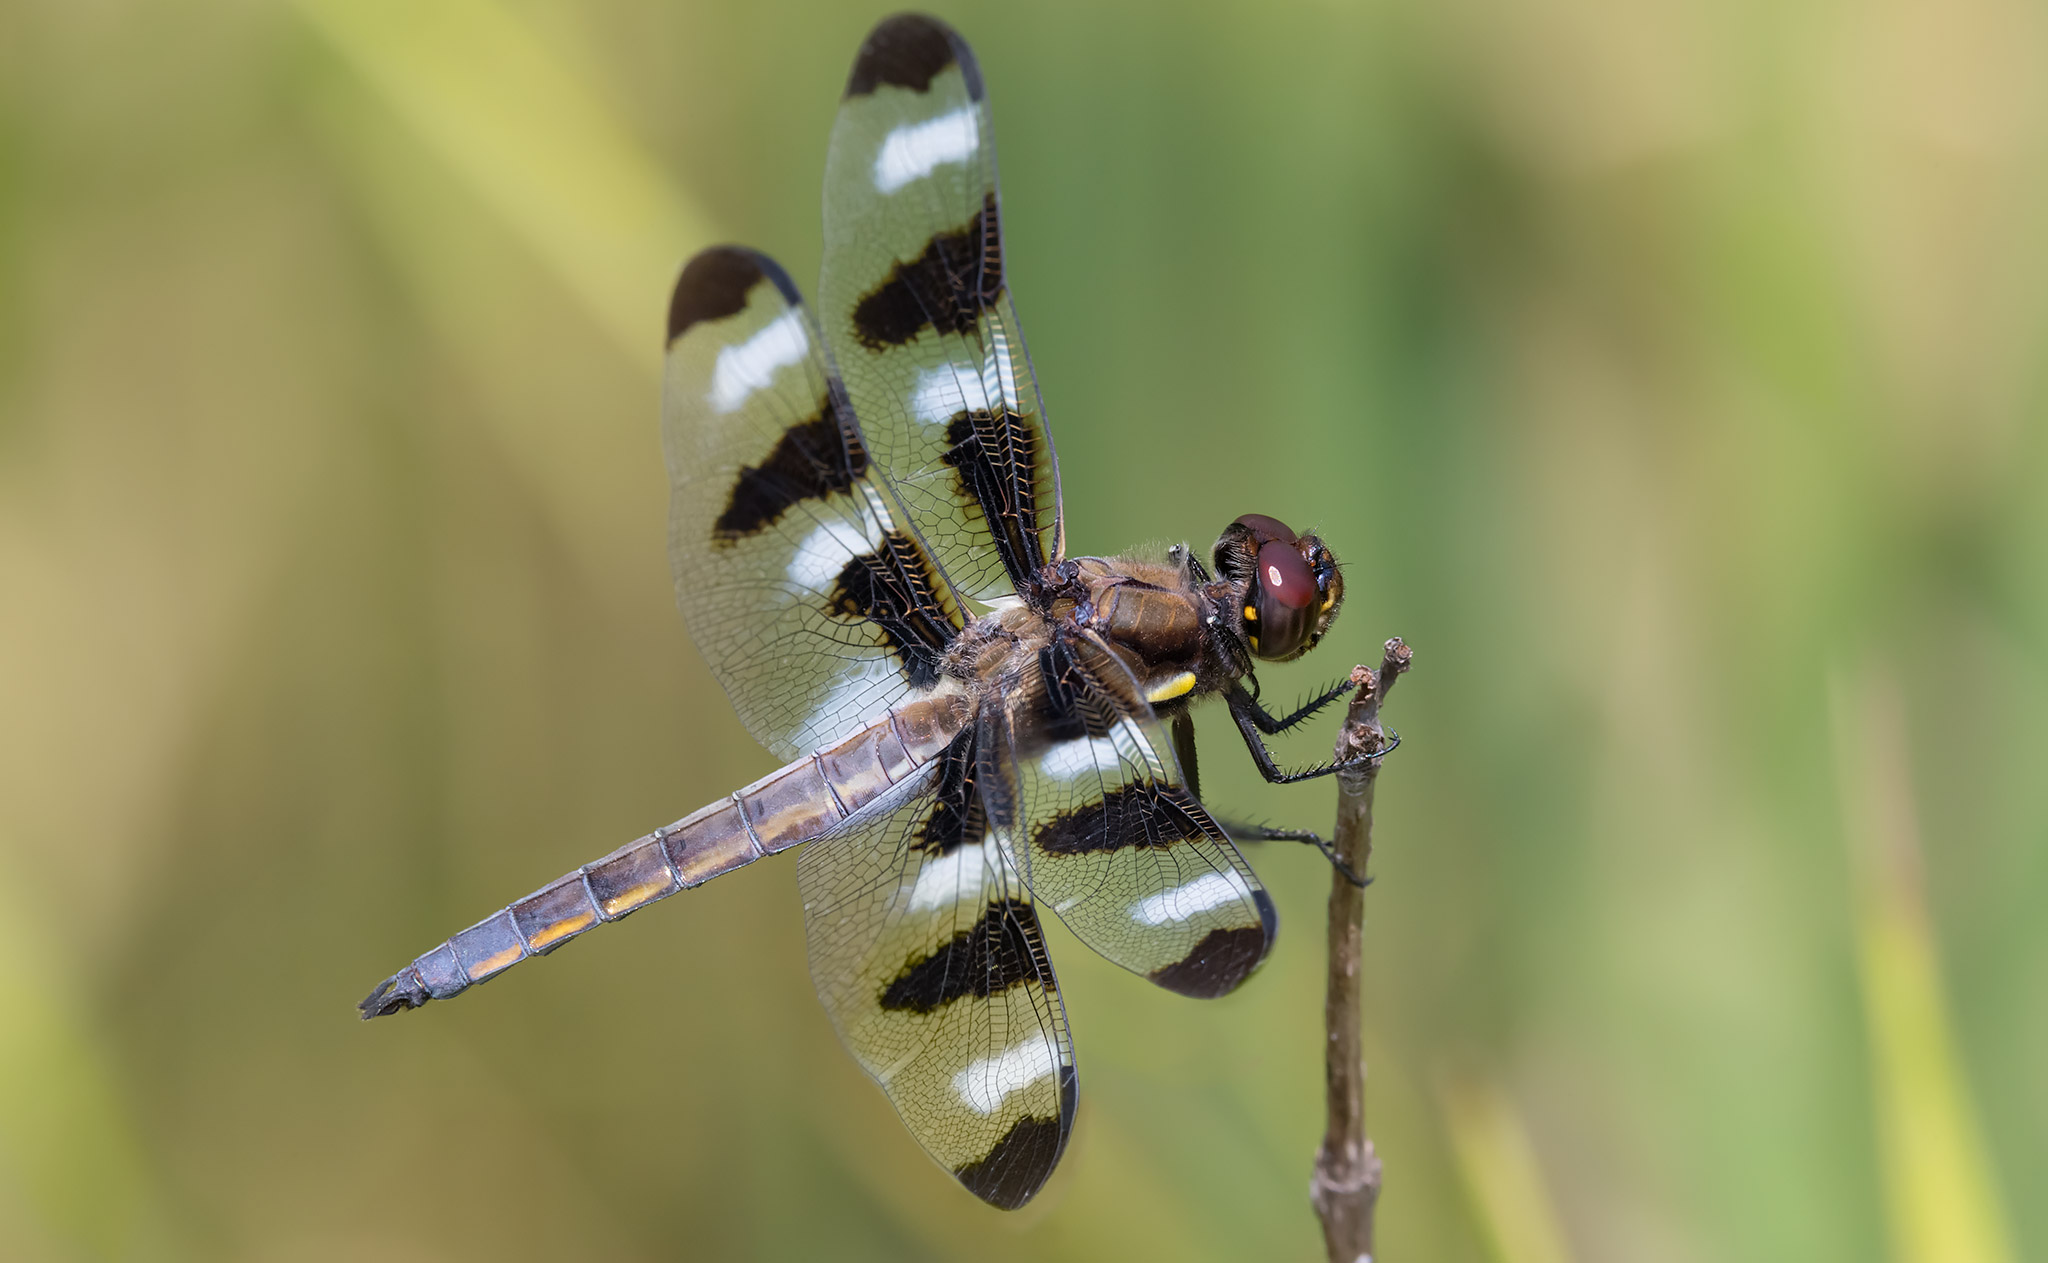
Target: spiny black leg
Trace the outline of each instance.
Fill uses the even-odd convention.
[[[1353,691],[1356,686],[1348,679],[1340,680],[1284,718],[1276,718],[1264,710],[1255,697],[1250,699],[1249,710],[1254,723],[1264,734],[1277,735],[1291,730],[1335,701]]]
[[[1354,885],[1362,888],[1370,884],[1371,878],[1361,876],[1349,867],[1330,844],[1313,831],[1274,828],[1269,826],[1231,822],[1221,824],[1226,833],[1236,841],[1287,841],[1307,843],[1314,846],[1335,869]]]
[[[1260,824],[1222,823],[1222,827],[1228,836],[1237,841],[1289,841],[1310,843],[1349,881],[1362,888],[1370,882],[1370,877],[1362,878],[1348,866],[1329,843],[1311,831],[1279,829]],[[1190,713],[1184,710],[1172,718],[1170,731],[1186,789],[1200,802],[1200,783],[1193,721]]]
[[[1397,735],[1392,744],[1372,754],[1341,763],[1335,762],[1296,772],[1285,772],[1280,769],[1262,739],[1257,722],[1251,714],[1257,704],[1235,684],[1225,696],[1233,717],[1260,773],[1271,784],[1290,784],[1317,778],[1350,768],[1363,768],[1391,751],[1398,743]]]

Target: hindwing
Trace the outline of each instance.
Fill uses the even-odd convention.
[[[950,751],[802,852],[798,866],[814,985],[845,1045],[889,1097],[918,1143],[970,1191],[999,1208],[1019,1207],[1037,1192],[1060,1159],[1076,1112],[1078,1085],[1064,1011],[1033,903],[1024,884],[990,838],[976,796],[973,728],[968,728]]]
[[[1007,839],[1036,899],[1096,952],[1170,990],[1195,997],[1217,997],[1237,987],[1264,960],[1277,931],[1277,914],[1261,883],[1182,777],[1169,724],[1157,717],[1114,652],[1090,637],[1059,641],[1011,668],[1004,681],[1003,706],[983,713],[983,796],[997,833]]]

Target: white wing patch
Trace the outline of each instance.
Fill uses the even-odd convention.
[[[1130,720],[1119,720],[1105,737],[1077,739],[1055,745],[1040,757],[1039,768],[1044,777],[1062,782],[1117,769],[1120,763],[1127,762],[1139,766],[1149,766],[1146,745]]]
[[[853,557],[876,550],[881,542],[860,525],[842,520],[828,520],[815,528],[805,539],[789,561],[786,571],[789,581],[806,592],[824,594]]]
[[[739,410],[753,393],[771,386],[778,370],[802,362],[809,353],[809,337],[801,311],[791,308],[744,341],[718,350],[708,399],[716,411],[725,415]]]
[[[1157,926],[1189,919],[1203,912],[1250,897],[1249,887],[1240,875],[1233,871],[1229,873],[1212,872],[1186,884],[1146,898],[1132,908],[1133,919],[1146,926]]]
[[[979,144],[977,107],[970,105],[924,121],[895,128],[885,138],[874,162],[873,181],[882,194],[892,194],[912,182],[930,175],[938,166],[968,161],[976,154]]]
[[[991,320],[990,325],[991,353],[984,367],[984,389],[992,396],[1008,401],[1018,401],[1019,395],[1007,332],[999,321]]]
[[[1077,739],[1056,745],[1040,758],[1040,770],[1048,778],[1062,782],[1097,773],[1101,767],[1116,767],[1119,744],[1111,737]]]
[[[875,711],[884,709],[903,685],[903,675],[891,657],[879,657],[860,662],[857,669],[851,668],[831,685],[823,698],[812,710],[801,733],[803,742],[815,744],[824,743],[851,729],[852,717],[870,718]]]
[[[986,384],[983,380],[952,365],[944,365],[922,371],[911,398],[911,413],[925,425],[943,425],[962,411],[988,411],[990,407]]]
[[[1049,1038],[1040,1032],[995,1057],[976,1060],[953,1077],[952,1083],[956,1092],[970,1109],[983,1116],[994,1114],[1009,1096],[1054,1073],[1060,1065],[1059,1053]]]
[[[999,861],[990,853],[989,842],[986,838],[977,846],[964,845],[927,863],[919,872],[909,898],[908,909],[914,912],[934,910],[954,905],[965,895],[978,899],[984,887],[982,876],[983,868]]]

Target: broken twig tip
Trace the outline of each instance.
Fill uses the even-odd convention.
[[[1399,637],[1392,637],[1385,643],[1381,673],[1398,675],[1406,672],[1412,664],[1414,650]]]

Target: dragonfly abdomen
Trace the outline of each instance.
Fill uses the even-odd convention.
[[[544,955],[595,926],[620,919],[645,906],[773,853],[788,850],[825,833],[938,755],[967,722],[965,699],[951,695],[909,702],[839,744],[797,760],[746,787],[562,877],[443,942],[382,983],[358,1005],[363,1018],[376,1017],[450,998],[530,957]]]

